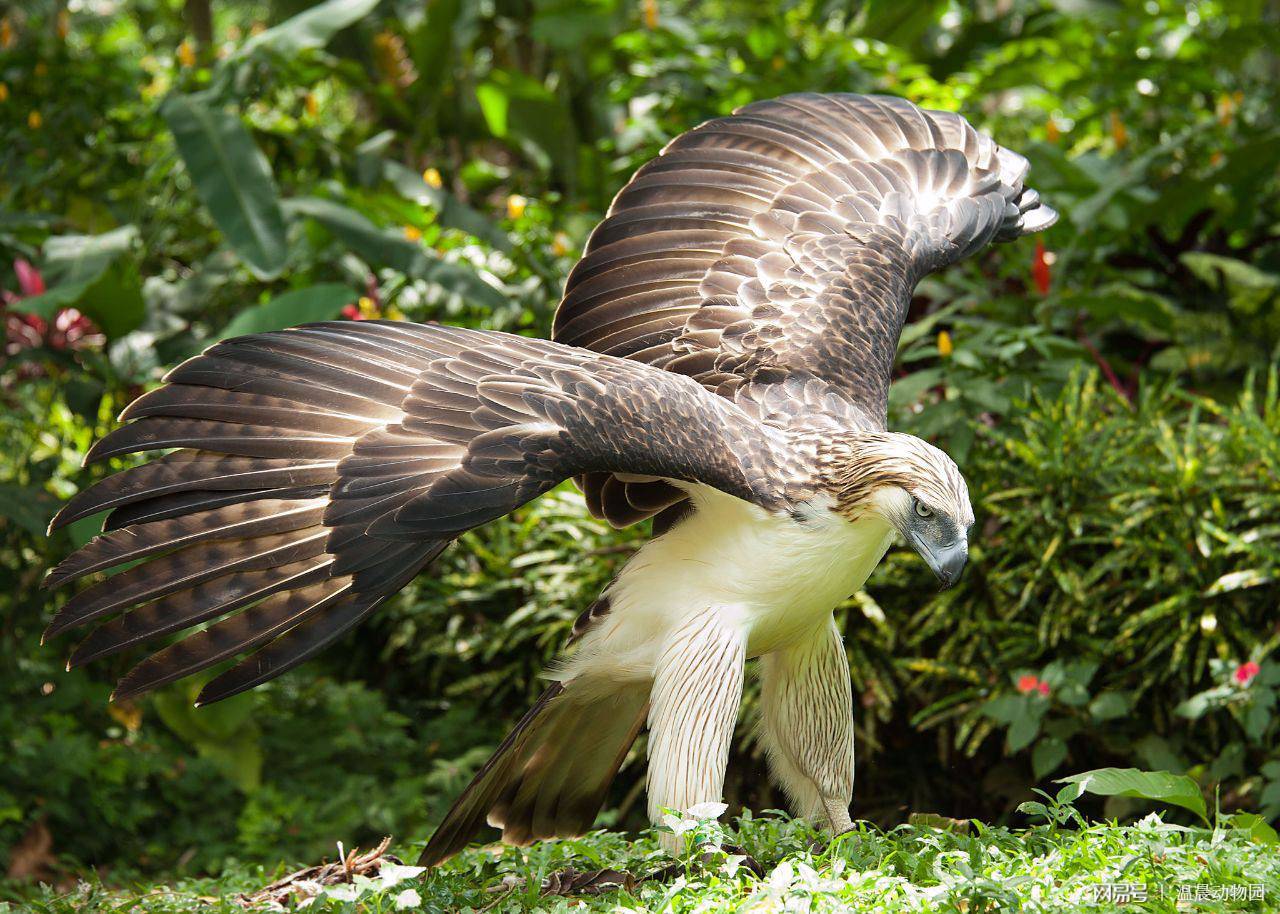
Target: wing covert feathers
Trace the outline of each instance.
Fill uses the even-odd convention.
[[[69,660],[74,666],[195,627],[199,629],[145,659],[124,677],[114,695],[123,699],[239,657],[240,662],[209,682],[200,703],[226,698],[290,669],[334,641],[402,587],[459,534],[509,512],[573,475],[595,472],[650,482],[630,500],[634,512],[658,511],[684,494],[662,478],[702,482],[765,505],[780,504],[784,451],[778,438],[737,407],[686,378],[643,365],[545,341],[487,332],[398,323],[348,322],[310,326],[222,342],[169,372],[166,385],[141,397],[122,414],[127,423],[95,444],[87,461],[162,449],[171,453],[107,477],[69,500],[51,524],[52,529],[107,511],[104,532],[49,572],[49,587],[106,574],[65,601],[45,637],[97,623]]]
[[[922,275],[967,256],[992,241],[1007,240],[1049,227],[1057,217],[1023,182],[1028,162],[975,130],[958,114],[923,110],[902,99],[880,96],[797,94],[751,104],[678,136],[619,193],[571,275],[555,318],[554,339],[642,361],[694,377],[710,388],[743,401],[780,378],[817,377],[832,387],[863,422],[882,426],[895,348],[912,290]]]

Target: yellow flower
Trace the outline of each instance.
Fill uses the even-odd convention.
[[[0,48],[4,49],[8,49],[12,47],[15,41],[13,28],[11,23],[7,17],[0,18]]]
[[[422,175],[424,182],[431,187],[437,189],[443,186],[442,176],[436,168],[432,167],[426,169]]]
[[[32,110],[29,114],[27,119],[28,127],[33,130],[37,130],[41,128],[43,124],[43,118],[39,111]]]
[[[411,225],[406,225],[403,229],[404,237],[411,242],[417,242],[421,240],[423,236],[422,230],[415,226]]]
[[[1224,93],[1219,98],[1217,102],[1217,115],[1219,124],[1224,127],[1229,126],[1232,122],[1234,118],[1237,105],[1235,98],[1232,95]]]
[[[951,355],[953,351],[953,344],[951,336],[947,331],[943,330],[937,334],[937,347],[940,356],[945,358]]]
[[[1060,127],[1055,119],[1051,118],[1047,122],[1045,131],[1048,142],[1056,144],[1059,140],[1061,135]]]
[[[527,204],[526,198],[518,194],[512,194],[507,199],[507,214],[509,219],[518,219],[524,214]]]
[[[1127,129],[1119,112],[1113,110],[1110,114],[1110,128],[1113,140],[1117,149],[1122,149],[1128,144],[1128,138]]]
[[[647,28],[652,30],[658,28],[659,22],[659,10],[657,0],[643,0],[642,7],[644,23]]]
[[[563,232],[557,232],[553,238],[552,251],[555,256],[563,256],[570,251],[570,244],[568,236]]]
[[[177,50],[177,57],[181,65],[188,68],[196,66],[196,56],[190,41],[184,40],[179,46]]]
[[[306,111],[309,116],[314,117],[318,114],[319,107],[316,99],[313,93],[307,92],[304,97],[304,106]]]
[[[59,38],[65,41],[69,34],[70,28],[70,15],[68,11],[64,9],[59,11],[56,24],[56,31]]]
[[[9,96],[9,90],[7,84],[3,82],[0,82],[0,102],[4,102],[8,100]]]
[[[358,302],[358,307],[361,315],[367,318],[377,317],[377,307],[373,299],[367,296],[361,296]]]

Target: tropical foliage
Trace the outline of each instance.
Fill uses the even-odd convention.
[[[465,540],[339,649],[253,693],[196,713],[186,684],[133,704],[105,702],[127,659],[63,673],[64,644],[37,644],[56,601],[38,588],[45,569],[93,532],[92,519],[48,539],[43,530],[59,501],[113,467],[79,468],[82,455],[125,404],[172,366],[218,338],[322,319],[407,318],[545,335],[564,278],[615,190],[673,134],[751,100],[799,90],[888,92],[963,113],[1032,160],[1032,183],[1065,217],[1046,237],[1000,248],[922,285],[900,353],[894,424],[943,444],[965,468],[978,514],[972,566],[961,587],[936,595],[919,560],[897,551],[842,613],[860,705],[858,815],[892,828],[913,811],[1018,823],[1032,787],[1073,771],[1113,765],[1187,773],[1226,810],[1280,817],[1280,628],[1280,405],[1279,82],[1275,9],[1255,2],[947,3],[592,0],[229,2],[35,0],[0,6],[0,268],[5,336],[0,375],[0,740],[0,864],[15,878],[64,880],[90,862],[113,872],[213,873],[239,859],[271,864],[382,836],[422,837],[533,694],[574,619],[644,535],[595,525],[570,487]],[[779,806],[750,735],[750,700],[726,798],[734,809]],[[625,765],[603,821],[636,826],[643,747]],[[942,844],[898,852],[922,873]],[[1106,800],[1108,814],[1126,815],[1136,804],[1122,795]]]

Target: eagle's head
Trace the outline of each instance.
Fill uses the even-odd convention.
[[[945,588],[959,579],[968,557],[968,532],[974,520],[966,483],[954,461],[939,449],[912,435],[885,432],[856,434],[824,443],[820,457],[823,487],[832,500],[831,509],[853,523],[869,515],[878,516],[898,530],[930,567]]]

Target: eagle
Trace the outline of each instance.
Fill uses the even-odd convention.
[[[513,844],[589,831],[618,768],[647,725],[649,817],[720,799],[748,659],[759,658],[763,737],[771,772],[797,813],[836,833],[849,829],[854,773],[854,723],[849,666],[833,610],[861,586],[899,535],[947,586],[963,572],[973,515],[964,477],[948,455],[920,438],[887,430],[887,402],[898,339],[918,280],[986,246],[1047,228],[1057,217],[1024,182],[1029,164],[951,112],[924,110],[901,98],[850,94],[795,94],[750,104],[679,135],[621,189],[567,281],[550,339],[408,322],[326,322],[221,341],[180,365],[122,412],[122,425],[92,446],[85,463],[141,452],[168,452],[81,490],[54,517],[50,530],[107,511],[102,533],[49,572],[51,587],[126,566],[72,595],[55,615],[45,637],[94,624],[69,657],[70,668],[188,629],[126,673],[112,696],[122,700],[235,659],[199,693],[199,705],[225,699],[288,671],[335,642],[424,569],[451,541],[574,478],[592,515],[619,527],[652,520],[652,535],[580,618],[544,693],[480,769],[428,842],[420,862],[434,866],[461,850],[487,821]]]

